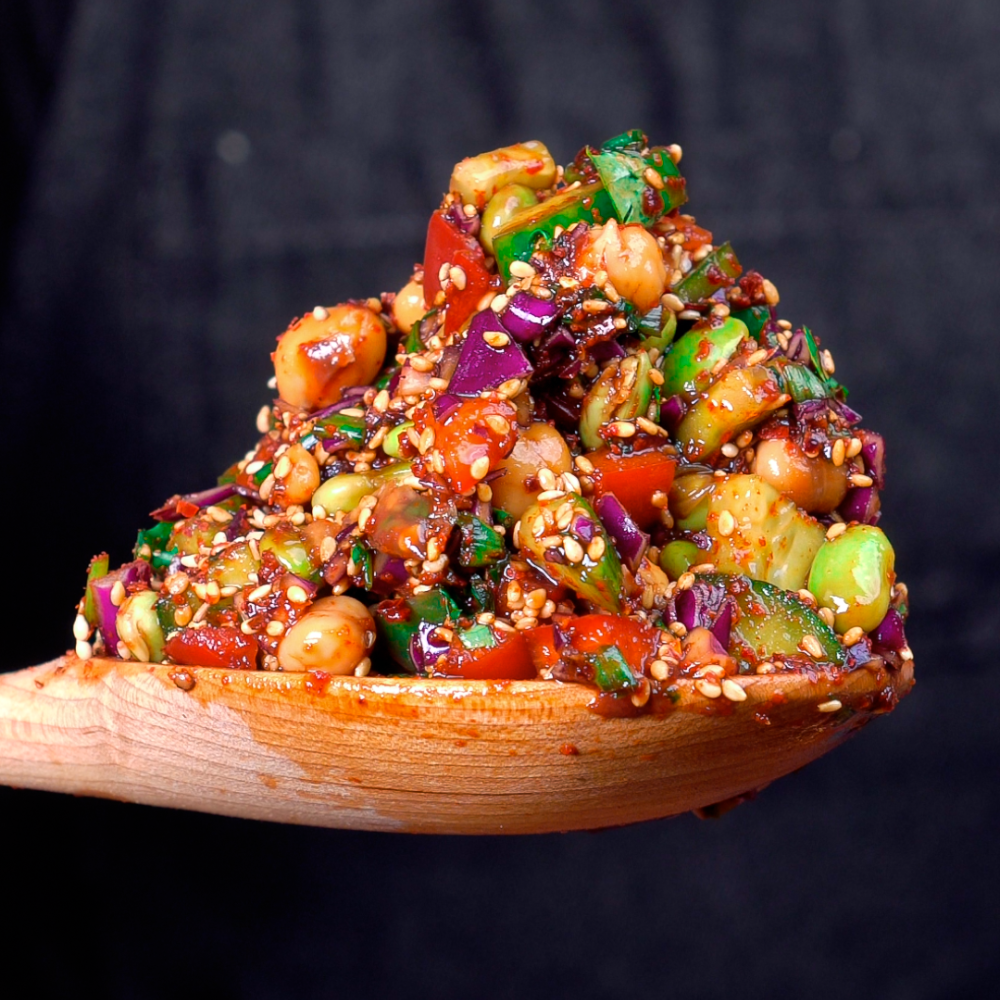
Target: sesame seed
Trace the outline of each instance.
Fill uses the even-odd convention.
[[[265,434],[270,428],[271,407],[264,405],[261,408],[256,417],[256,428],[261,434]]]
[[[612,435],[621,438],[630,438],[635,435],[636,431],[635,425],[625,421],[613,421],[607,426]]]
[[[797,591],[797,597],[811,607],[817,607],[817,601],[815,596],[809,589],[802,588]]]
[[[733,514],[728,510],[724,510],[719,513],[717,529],[719,533],[722,537],[728,537],[732,535],[735,530],[736,524]]]
[[[268,623],[265,630],[268,635],[272,637],[277,637],[282,635],[285,631],[285,625],[282,621],[275,619]]]
[[[734,443],[728,442],[723,444],[720,450],[723,455],[728,458],[735,458],[739,453],[739,447]]]
[[[193,611],[190,606],[184,605],[176,610],[174,614],[174,620],[176,625],[180,627],[185,627],[191,620],[193,616]]]
[[[861,488],[869,487],[873,485],[873,480],[871,476],[860,473],[855,473],[849,476],[849,481],[853,486]]]
[[[367,508],[362,509],[358,518],[358,528],[363,532],[365,528],[372,515],[371,509],[366,507]]]
[[[91,659],[93,651],[91,644],[84,639],[78,639],[75,644],[75,650],[77,658],[84,661]]]
[[[259,460],[250,462],[246,467],[245,472],[249,475],[254,475],[262,469],[266,463],[262,461]]]
[[[715,564],[710,562],[706,562],[690,566],[690,571],[695,574],[704,574],[713,573],[715,570]]]
[[[669,666],[664,660],[656,659],[651,662],[649,668],[651,676],[655,679],[661,681],[666,680],[669,675]]]
[[[748,356],[746,360],[746,365],[751,366],[759,364],[767,358],[769,351],[765,349],[759,349]]]
[[[502,312],[506,307],[508,303],[508,297],[502,293],[494,296],[490,303],[490,309],[496,313]]]
[[[538,619],[533,616],[523,616],[518,620],[514,626],[516,630],[526,630],[534,627],[538,625]]]
[[[111,602],[114,606],[119,607],[123,604],[127,596],[125,588],[121,581],[117,580],[113,585],[110,595]]]
[[[792,330],[792,324],[790,321],[782,319],[777,321],[777,325],[783,330]]]
[[[438,277],[439,282],[444,282],[448,278],[450,265],[450,262],[443,262],[439,268]]]
[[[827,348],[820,351],[821,366],[826,373],[832,376],[835,372],[835,364],[831,353]]]
[[[681,621],[674,621],[668,627],[669,631],[677,637],[682,638],[687,635],[687,628]]]
[[[538,494],[537,500],[543,502],[562,498],[566,495],[564,490],[553,489],[551,490],[545,490]]]
[[[587,553],[588,558],[594,562],[598,562],[603,556],[606,550],[606,544],[604,540],[601,536],[597,536],[588,544]]]
[[[580,543],[574,537],[565,537],[562,541],[562,547],[570,563],[577,564],[583,561],[584,555],[584,551]]]
[[[417,445],[418,452],[422,455],[426,453],[435,443],[436,435],[433,427],[427,427],[420,433]]]
[[[779,304],[780,300],[780,296],[776,287],[771,281],[765,278],[762,283],[762,290],[764,294],[766,303],[770,306],[775,306]]]
[[[846,458],[850,459],[856,457],[861,452],[863,445],[860,439],[853,436],[847,446],[846,453]]]
[[[329,316],[328,310],[324,307],[320,305],[316,305],[312,311],[313,318],[318,321],[325,321]]]
[[[123,660],[128,660],[131,658],[131,654],[127,646],[123,641],[119,641],[117,644],[116,650],[119,657]]]
[[[757,666],[756,671],[757,674],[771,674],[775,672],[777,668],[773,662],[765,661]]]
[[[481,480],[488,474],[490,467],[490,461],[488,456],[484,455],[474,460],[471,464],[469,470],[472,477],[477,480]]]
[[[522,391],[523,385],[522,380],[517,378],[504,381],[496,390],[499,395],[508,398],[516,397]]]
[[[699,679],[694,682],[695,688],[704,696],[711,699],[719,698],[722,694],[722,686],[713,681],[705,679]]]
[[[305,589],[298,585],[292,585],[287,589],[286,594],[289,601],[296,604],[303,604],[309,599]]]
[[[864,636],[864,630],[859,626],[854,626],[846,631],[842,637],[842,641],[845,646],[852,646],[859,642]]]
[[[73,629],[73,637],[78,641],[82,641],[87,639],[90,633],[90,628],[86,619],[82,614],[78,614],[74,620]]]
[[[218,531],[213,537],[212,542],[213,546],[225,545],[228,541],[227,534],[223,531]]]
[[[459,291],[464,290],[466,286],[466,273],[462,268],[456,265],[449,268],[448,275],[452,282]]]
[[[822,659],[824,655],[823,648],[817,637],[811,634],[805,634],[800,641],[799,648],[801,649],[814,659]]]
[[[411,355],[408,360],[409,366],[415,371],[423,373],[430,372],[435,367],[434,362],[421,355]]]
[[[681,574],[676,583],[677,590],[687,590],[691,588],[695,582],[695,578],[694,574],[688,571]]]
[[[817,705],[818,712],[827,713],[831,713],[839,711],[843,707],[841,701],[837,699],[831,699]]]
[[[832,541],[844,533],[847,529],[847,525],[842,522],[836,522],[829,527],[826,533],[826,538],[828,541]]]
[[[536,276],[536,272],[535,268],[525,261],[515,260],[510,265],[509,269],[511,276],[519,278],[532,278]]]
[[[833,628],[835,623],[835,616],[833,610],[827,607],[820,607],[817,612],[818,615],[828,627]]]
[[[837,438],[834,442],[831,451],[831,458],[832,462],[835,467],[841,467],[844,463],[846,456],[846,444],[843,438]]]
[[[544,491],[551,491],[556,489],[556,476],[550,469],[543,467],[537,472],[537,478]]]
[[[725,678],[721,683],[722,694],[729,700],[735,702],[740,702],[745,701],[747,697],[746,693],[740,684],[730,678]]]

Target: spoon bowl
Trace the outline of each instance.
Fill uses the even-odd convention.
[[[340,828],[454,834],[538,833],[615,826],[729,804],[826,753],[875,716],[890,711],[913,684],[912,662],[898,670],[861,668],[836,677],[785,674],[736,677],[746,700],[704,696],[692,680],[681,680],[634,717],[611,717],[594,710],[595,692],[582,685],[543,681],[477,681],[255,672],[67,657],[0,677],[0,783],[243,817]]]

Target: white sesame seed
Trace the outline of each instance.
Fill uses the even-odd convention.
[[[289,601],[296,604],[303,604],[309,599],[305,589],[298,585],[292,585],[287,589],[286,594]]]
[[[580,543],[574,537],[565,537],[562,541],[562,546],[566,556],[570,563],[577,564],[583,561],[584,555],[584,551]]]
[[[831,713],[839,711],[843,707],[841,701],[837,699],[831,699],[817,705],[817,709],[822,713]]]
[[[373,663],[369,657],[364,657],[354,669],[353,674],[357,677],[364,677],[369,674]]]
[[[735,702],[741,702],[746,700],[747,696],[741,685],[731,678],[725,678],[721,683],[722,694],[729,700]]]
[[[859,626],[854,626],[846,631],[842,637],[842,641],[845,646],[851,646],[860,641],[864,636],[864,630]]]
[[[847,530],[847,525],[842,522],[837,522],[831,524],[826,533],[826,539],[830,542],[842,534]]]
[[[694,682],[695,688],[704,696],[711,699],[719,698],[722,694],[722,686],[713,681],[705,679],[699,679]]]
[[[469,470],[472,477],[477,480],[481,480],[488,474],[490,467],[490,461],[488,456],[483,455],[474,460],[471,464]]]
[[[89,636],[90,632],[90,627],[84,615],[78,614],[74,620],[73,631],[74,638],[78,641],[86,640]]]
[[[832,376],[835,372],[835,364],[831,352],[827,349],[823,349],[820,353],[821,366],[826,373]]]
[[[367,508],[362,509],[359,515],[357,524],[360,530],[364,531],[365,527],[370,519],[372,515],[371,509],[366,507]]]
[[[117,580],[113,585],[110,594],[111,603],[116,607],[120,607],[125,600],[127,595],[125,587],[121,581]]]
[[[739,447],[734,443],[728,442],[723,444],[720,450],[723,455],[728,458],[735,458],[739,453]]]
[[[846,458],[850,459],[856,457],[861,451],[863,447],[862,441],[856,437],[852,437],[847,446],[846,453]]]
[[[532,278],[536,276],[536,272],[535,268],[525,261],[515,260],[510,265],[509,269],[511,276],[519,278]]]
[[[780,300],[780,296],[776,287],[771,281],[765,278],[762,284],[762,288],[765,298],[766,303],[770,306],[775,306],[779,304]]]
[[[452,282],[459,291],[463,290],[466,286],[466,273],[462,268],[456,265],[449,268],[448,275]]]
[[[497,349],[502,349],[510,344],[510,338],[507,334],[500,331],[488,331],[483,336],[484,341],[490,346]]]
[[[861,473],[854,473],[849,477],[849,481],[853,486],[861,488],[866,488],[873,485],[873,481],[872,477]]]
[[[90,659],[93,654],[93,650],[91,644],[84,639],[78,639],[75,644],[75,650],[77,658],[84,661]]]
[[[261,434],[265,434],[270,428],[271,408],[266,405],[261,407],[256,418],[256,428]]]
[[[506,307],[509,301],[507,296],[501,293],[494,296],[490,303],[490,309],[496,313],[502,312]]]
[[[824,658],[824,651],[822,646],[817,637],[811,634],[806,634],[801,639],[798,646],[811,657],[818,660]]]
[[[324,306],[318,305],[313,308],[312,314],[315,320],[320,321],[325,321],[329,316],[328,310]]]

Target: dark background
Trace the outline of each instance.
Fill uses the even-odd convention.
[[[684,818],[607,832],[509,840],[412,838],[293,828],[22,791],[0,790],[7,968],[29,970],[39,994],[120,997],[534,996],[977,997],[1000,975],[996,643],[998,623],[997,326],[1000,211],[1000,4],[919,0],[638,3],[466,2],[384,3],[25,0],[0,7],[4,180],[0,218],[6,577],[3,670],[43,661],[65,650],[87,559],[102,546],[124,559],[144,515],[172,491],[200,489],[253,442],[274,338],[303,309],[401,286],[422,250],[423,227],[459,157],[514,141],[540,137],[563,163],[583,144],[640,125],[658,142],[681,142],[693,213],[780,287],[784,316],[809,323],[833,350],[853,404],[889,439],[890,479],[884,522],[911,593],[919,685],[899,710],[835,753],[716,822]]]

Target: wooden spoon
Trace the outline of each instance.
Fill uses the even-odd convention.
[[[858,669],[835,681],[788,674],[738,677],[745,701],[706,697],[689,679],[678,683],[676,704],[661,696],[649,714],[611,719],[588,708],[595,692],[578,684],[340,677],[180,667],[69,657],[0,677],[0,783],[260,819],[343,828],[457,834],[531,833],[605,827],[662,817],[738,799],[828,752],[874,716],[890,710],[913,685],[912,662],[899,671]]]

